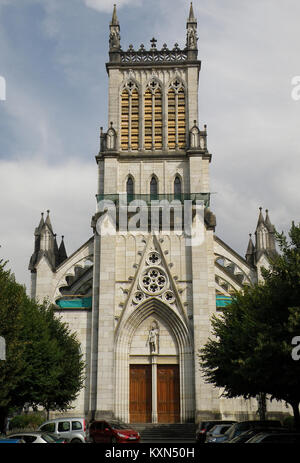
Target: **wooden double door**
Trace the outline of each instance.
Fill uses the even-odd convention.
[[[179,369],[179,365],[130,365],[130,423],[143,423],[152,422],[153,416],[153,411],[157,418],[157,423],[175,423],[180,421],[180,394]],[[153,398],[153,388],[155,388],[154,392],[155,396]],[[153,372],[153,368],[156,368],[156,373]],[[156,377],[154,382],[153,373]],[[156,406],[156,411],[152,409]]]

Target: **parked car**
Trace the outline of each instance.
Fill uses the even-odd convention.
[[[262,433],[255,436],[246,442],[247,443],[259,443],[268,444],[266,443],[275,444],[300,444],[300,433],[295,433],[288,432],[284,433]]]
[[[22,439],[16,438],[18,439],[10,439],[6,437],[0,437],[0,444],[3,443],[14,444],[21,443],[25,443]]]
[[[140,443],[140,434],[134,430],[128,425],[119,421],[112,420],[110,421],[95,421],[91,423],[89,427],[89,431],[90,441],[94,443]]]
[[[44,433],[40,431],[41,432],[20,432],[11,434],[6,437],[10,440],[10,441],[16,439],[20,439],[25,443],[46,443],[50,444],[57,443],[64,443],[68,442],[64,439],[58,439],[50,435],[51,434]]]
[[[289,429],[285,428],[276,428],[256,427],[258,428],[253,428],[242,433],[230,440],[225,442],[230,444],[233,443],[245,443],[249,441],[252,438],[264,432],[273,433],[273,432],[278,433],[287,433]]]
[[[225,424],[219,424],[214,426],[207,432],[206,437],[205,443],[219,443],[223,441],[224,439],[224,434],[232,425],[232,423],[229,423]]]
[[[224,437],[225,437],[224,442],[229,441],[233,439],[237,436],[243,433],[248,430],[255,428],[268,427],[282,427],[281,422],[276,420],[264,420],[266,421],[258,420],[251,420],[253,421],[248,421],[238,422],[234,424],[225,432]]]
[[[62,438],[67,440],[71,443],[85,443],[87,440],[87,432],[86,419],[79,417],[68,417],[64,418],[59,418],[47,421],[42,424],[38,429],[57,438]]]
[[[212,420],[208,421],[203,421],[199,423],[196,433],[196,443],[199,444],[204,443],[206,439],[207,433],[210,430],[216,425],[219,424],[231,424],[231,425],[236,422],[235,421],[223,420]]]

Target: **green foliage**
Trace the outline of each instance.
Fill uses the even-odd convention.
[[[12,418],[9,425],[9,428],[12,432],[12,430],[21,429],[36,429],[46,420],[46,416],[45,413],[41,412],[36,412],[34,413],[30,413],[26,414],[18,415]]]
[[[277,236],[278,241],[281,252],[271,263],[271,268],[263,272],[265,281],[263,285],[257,285],[243,289],[243,293],[236,294],[231,304],[226,308],[221,316],[214,316],[212,320],[213,333],[214,337],[209,340],[200,353],[200,364],[206,380],[219,387],[224,388],[224,395],[231,398],[241,396],[245,398],[255,397],[260,393],[268,394],[272,399],[283,400],[292,405],[297,422],[299,426],[300,376],[300,363],[292,360],[292,338],[300,335],[300,228],[293,223],[289,234],[290,241],[282,234]]]
[[[6,264],[0,260],[0,335],[6,339],[6,361],[0,362],[0,431],[4,424],[4,420],[10,407],[23,407],[25,403],[36,406],[40,405],[49,410],[64,410],[68,409],[82,387],[84,379],[83,375],[84,365],[80,351],[80,345],[74,334],[71,334],[66,324],[56,317],[53,308],[45,303],[41,305],[28,298],[24,287],[17,283],[10,271],[5,269]]]

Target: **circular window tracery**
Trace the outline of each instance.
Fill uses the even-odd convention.
[[[147,259],[147,264],[150,265],[159,265],[161,263],[161,259],[159,253],[155,251],[151,252]]]
[[[163,270],[159,268],[151,268],[144,271],[141,277],[140,283],[142,288],[147,294],[152,295],[156,295],[162,293],[165,289],[168,282],[167,276]]]

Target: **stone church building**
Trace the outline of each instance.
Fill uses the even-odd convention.
[[[202,419],[244,419],[255,417],[257,400],[227,399],[221,397],[221,391],[204,382],[199,366],[198,351],[206,343],[211,331],[210,318],[230,302],[233,293],[260,280],[260,267],[268,265],[268,259],[275,251],[274,228],[267,213],[260,211],[254,239],[250,238],[245,258],[233,250],[216,235],[216,218],[210,208],[210,166],[212,156],[208,149],[206,126],[201,127],[198,109],[199,76],[202,62],[198,60],[197,35],[197,22],[191,5],[186,27],[186,48],[180,49],[177,43],[171,50],[165,45],[158,50],[155,39],[151,40],[149,50],[142,44],[138,50],[131,45],[126,52],[121,48],[119,23],[115,6],[110,24],[109,60],[106,65],[109,83],[108,127],[106,132],[101,129],[100,150],[96,157],[98,177],[97,186],[97,208],[91,221],[92,237],[68,257],[63,239],[59,247],[48,213],[35,230],[35,245],[29,268],[31,272],[31,296],[40,300],[47,298],[56,305],[58,313],[79,339],[86,364],[86,382],[70,414],[92,417],[114,417],[130,423],[160,423],[193,422]],[[158,201],[189,205],[194,229],[199,203],[201,208],[198,240],[191,241],[185,228],[176,228],[175,212],[171,210],[169,231],[164,230],[161,213],[154,228],[152,210],[159,210]],[[134,230],[120,224],[124,217],[134,222],[136,203],[147,217],[141,227]],[[285,411],[282,404],[268,403],[268,411],[275,414]],[[104,211],[103,203],[112,205],[116,217]]]

